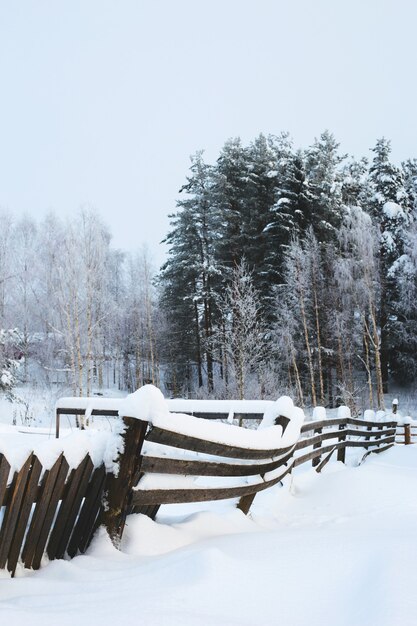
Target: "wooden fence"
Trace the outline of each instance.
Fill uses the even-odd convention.
[[[14,575],[19,560],[26,568],[39,569],[44,553],[51,560],[84,552],[89,544],[93,533],[98,513],[102,504],[102,494],[106,476],[104,464],[95,469],[88,454],[76,469],[70,469],[65,457],[61,455],[52,467],[45,471],[37,457],[32,453],[19,471],[15,473],[9,485],[7,485],[10,469],[10,465],[4,455],[0,455],[0,509],[3,513],[0,532],[0,569],[6,568]]]
[[[285,449],[258,450],[220,444],[172,432],[159,428],[149,428],[148,424],[131,418],[124,418],[127,428],[124,434],[124,453],[119,459],[119,475],[106,474],[104,465],[94,468],[90,456],[86,456],[77,468],[70,469],[67,461],[62,454],[51,468],[45,470],[35,455],[31,454],[19,471],[10,478],[10,465],[5,457],[0,454],[0,569],[7,567],[13,576],[20,561],[26,568],[39,569],[44,553],[50,560],[85,552],[98,524],[105,523],[113,540],[120,538],[123,531],[126,515],[132,512],[141,512],[153,518],[162,503],[191,502],[239,497],[239,508],[247,512],[257,492],[279,482],[294,468],[310,461],[319,472],[335,452],[339,461],[344,461],[347,448],[365,448],[366,454],[385,451],[394,444],[397,432],[397,422],[367,422],[353,418],[341,418],[305,423],[301,429],[301,436],[296,444]],[[155,489],[143,489],[145,477],[156,473],[168,476],[176,475],[224,477],[233,477],[247,480],[247,484],[231,487],[190,487],[173,489],[168,480],[166,487]],[[178,459],[168,453],[174,448],[191,453],[199,452],[210,457]],[[145,440],[153,445],[162,446],[164,455],[143,453],[142,447]]]

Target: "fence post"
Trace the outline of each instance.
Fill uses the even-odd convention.
[[[345,460],[346,444],[338,449],[337,456],[337,461],[341,461],[341,462],[345,463]],[[344,434],[340,434],[338,438],[338,442],[342,442],[346,440],[346,431]],[[340,424],[339,427],[339,431],[345,431],[347,427],[347,423],[345,424]]]
[[[411,428],[409,423],[404,423],[404,441],[405,445],[410,445],[411,443]]]
[[[119,547],[130,503],[131,491],[139,479],[142,457],[141,452],[147,428],[148,422],[129,417],[123,417],[125,429],[121,436],[122,440],[122,451],[117,459],[119,467],[117,475],[108,473],[104,490],[102,505],[99,517],[99,523],[104,525],[114,545]]]
[[[312,467],[316,467],[320,464],[321,460],[321,456],[318,456],[312,459]],[[318,434],[318,435],[322,434],[322,428],[319,428],[314,430],[314,435]],[[321,448],[322,444],[319,442],[313,445],[313,449],[316,449]]]

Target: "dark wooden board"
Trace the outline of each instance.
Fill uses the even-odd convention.
[[[357,426],[360,428],[365,427],[379,428],[382,426],[386,428],[392,428],[397,427],[397,422],[393,421],[387,422],[379,422],[367,421],[357,418],[349,417],[351,418],[341,418],[329,419],[304,423],[301,428],[301,433],[303,433],[318,429],[323,429],[335,426],[346,424]]]
[[[294,468],[302,464],[329,452],[334,449],[338,449],[347,445],[347,442],[339,442],[339,443],[326,446],[322,447],[319,449],[314,449],[310,452],[301,456],[295,458],[294,463]]]
[[[205,412],[175,411],[171,411],[171,413],[178,413],[191,415],[197,418],[209,420],[225,420],[229,418],[229,413],[225,412],[211,413]],[[264,415],[263,413],[233,413],[233,418],[237,420],[241,420],[245,419],[250,420],[262,420]]]
[[[250,449],[222,444],[180,434],[158,428],[154,428],[146,435],[146,440],[157,443],[177,448],[219,456],[231,458],[250,459],[263,459],[272,458],[280,454],[284,454],[292,449],[292,446],[282,449],[260,450]]]
[[[27,526],[34,502],[42,469],[42,465],[37,457],[33,455],[31,468],[19,514],[18,522],[15,529],[9,553],[7,567],[12,574],[14,576]]]
[[[345,418],[335,418],[333,419],[329,419],[317,421],[308,422],[304,423],[301,427],[301,433],[308,432],[312,430],[321,429],[335,426],[339,426],[347,423],[348,420]]]
[[[74,525],[80,510],[81,503],[85,495],[91,475],[95,468],[88,453],[75,472],[71,487],[68,491],[64,500],[61,506],[64,505],[65,514],[63,514],[63,521],[57,518],[56,525],[61,521],[59,528],[60,528],[57,545],[54,557],[58,559],[64,558]],[[49,555],[49,544],[48,546],[48,557]]]
[[[84,552],[88,545],[100,507],[106,473],[104,464],[97,468],[93,472],[87,493],[85,498],[77,521],[72,534],[67,550],[68,555],[72,557],[76,555],[78,551]]]
[[[61,455],[50,470],[46,470],[43,476],[39,493],[37,495],[37,502],[26,537],[24,547],[22,551],[22,560],[26,568],[32,567],[32,561],[34,556],[37,543],[43,525],[54,487],[62,461],[63,455]]]
[[[160,457],[143,456],[141,468],[143,473],[155,473],[170,474],[231,477],[257,475],[271,471],[275,469],[289,460],[293,453],[293,449],[291,452],[286,454],[271,462],[258,463],[250,465],[238,464],[219,463],[202,460],[186,460],[172,459],[165,457]]]
[[[155,519],[160,507],[160,505],[147,505],[141,506],[140,505],[132,507],[131,513],[137,514],[141,514],[145,515],[151,519],[153,520]]]
[[[58,471],[55,482],[51,478],[52,486],[52,491],[49,498],[46,495],[44,503],[45,508],[42,512],[42,518],[41,528],[36,543],[36,547],[33,556],[31,565],[33,569],[39,569],[41,561],[55,517],[58,505],[62,497],[65,490],[69,467],[67,460],[61,455],[54,466],[58,464]]]
[[[59,509],[48,543],[47,550],[48,557],[52,560],[59,557],[56,556],[60,551],[62,559],[65,552],[66,544],[62,552],[61,546],[63,542],[63,538],[68,540],[68,522],[81,480],[89,460],[89,455],[87,454],[77,468],[72,470],[68,478]]]
[[[20,470],[15,476],[12,483],[10,500],[5,510],[3,522],[0,534],[0,569],[5,569],[15,530],[19,517],[22,502],[32,463],[32,455],[30,455]]]
[[[378,447],[386,443],[394,443],[395,441],[395,436],[393,435],[394,436],[385,437],[381,439],[366,441],[350,441],[348,442],[348,446],[353,447],[365,447],[378,446]]]
[[[0,454],[0,507],[2,507],[5,502],[5,497],[10,469],[10,465],[6,458],[3,454]]]
[[[392,435],[396,433],[396,428],[387,428],[383,430],[372,430],[352,429],[348,429],[346,433],[349,436],[359,436],[363,437],[367,440],[372,437],[377,438],[383,435]]]
[[[269,481],[261,482],[252,485],[224,488],[179,489],[165,490],[161,489],[155,490],[137,490],[133,491],[132,506],[145,505],[196,502],[220,500],[240,497],[256,493],[274,485],[281,481],[292,469],[292,464],[285,468],[279,476]]]
[[[85,415],[85,409],[59,408],[55,410],[57,415]],[[117,410],[93,409],[90,415],[97,416],[108,416],[119,417],[119,411]]]
[[[367,451],[359,463],[360,466],[364,461],[365,461],[368,456],[372,454],[376,454],[384,452],[393,447],[394,443],[390,443],[390,444],[380,448],[377,448],[373,450]]]
[[[338,439],[340,435],[340,432],[346,433],[346,430],[341,431],[337,430],[333,430],[321,434],[317,434],[313,436],[306,438],[300,439],[297,443],[295,447],[296,450],[304,449],[304,448],[319,444],[323,441],[331,439]]]

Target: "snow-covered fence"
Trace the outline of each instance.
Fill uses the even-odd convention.
[[[215,420],[243,420],[260,421],[265,413],[275,405],[274,401],[258,400],[200,400],[178,399],[167,399],[166,404],[171,413],[189,414],[199,418]],[[118,417],[122,400],[111,398],[63,397],[58,400],[56,406],[56,437],[59,439],[61,415],[70,415],[81,417],[85,423],[95,416]]]
[[[396,443],[408,445],[410,444],[417,443],[417,421],[413,420],[409,417],[401,419],[403,420],[397,424],[397,432]]]
[[[92,536],[96,519],[102,503],[102,496],[106,473],[104,464],[95,468],[88,453],[77,467],[72,469],[62,453],[51,468],[45,470],[35,454],[31,454],[17,473],[11,471],[11,465],[4,455],[0,455],[0,569],[7,567],[13,576],[19,561],[27,568],[38,569],[45,552],[50,560],[64,557],[65,553],[71,557],[87,548]],[[12,479],[9,484],[9,478],[12,472]]]
[[[0,455],[0,569],[7,567],[13,575],[19,561],[27,568],[39,568],[44,553],[51,559],[84,553],[98,524],[105,525],[113,541],[117,543],[122,535],[127,514],[138,511],[153,518],[162,504],[193,502],[237,498],[239,508],[247,513],[257,493],[278,483],[295,468],[304,463],[312,462],[318,472],[336,451],[339,461],[344,461],[346,448],[364,447],[368,453],[385,451],[394,444],[397,430],[397,421],[359,420],[342,411],[337,419],[321,419],[303,424],[304,412],[294,406],[289,398],[282,398],[275,403],[268,403],[261,428],[254,430],[183,414],[170,413],[169,408],[159,391],[153,388],[140,390],[134,400],[117,401],[117,405],[81,406],[80,399],[75,398],[60,407],[62,413],[83,414],[118,415],[124,416],[105,451],[92,458],[88,453],[81,462],[70,464],[63,452],[55,462],[43,466],[37,455],[32,452],[15,472],[5,455]],[[230,418],[233,409],[205,405],[203,413]],[[242,406],[234,408],[238,414],[247,416]]]
[[[358,447],[367,449],[368,452],[382,452],[394,445],[397,431],[397,421],[385,421],[381,422],[361,420],[348,416],[305,423],[301,428],[301,438],[296,446],[295,453],[294,468],[306,462],[311,461],[313,466],[319,471],[330,459],[333,453],[337,451],[337,460],[344,462],[346,449]],[[311,447],[309,451],[299,455],[299,450],[304,450]]]

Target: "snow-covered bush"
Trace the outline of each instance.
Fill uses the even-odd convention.
[[[17,356],[14,351],[15,342],[17,338],[17,329],[0,329],[0,391],[10,394],[16,383],[16,376],[19,365],[19,360],[15,357]]]

